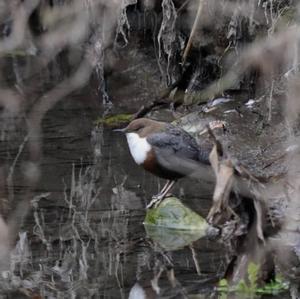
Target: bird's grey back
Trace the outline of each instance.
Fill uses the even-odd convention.
[[[194,137],[193,137],[188,133],[184,130],[178,127],[168,124],[165,129],[160,132],[152,134],[147,137],[147,141],[153,146],[154,150],[158,153],[162,151],[171,155],[176,155],[178,158],[181,157],[185,159],[189,159],[207,164],[209,164],[208,156],[210,151],[206,148],[201,148],[197,143]]]

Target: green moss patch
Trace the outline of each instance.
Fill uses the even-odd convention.
[[[258,280],[260,267],[251,261],[248,266],[247,273],[248,279],[247,283],[243,279],[236,284],[231,286],[226,279],[220,280],[218,287],[218,292],[222,294],[221,298],[226,299],[229,293],[235,293],[246,294],[249,298],[253,298],[257,295],[262,295],[260,294],[269,295],[277,295],[288,290],[288,285],[278,274],[274,281],[272,281],[260,287],[258,285]]]
[[[95,122],[96,125],[100,125],[101,124],[112,127],[117,127],[121,125],[129,123],[132,119],[133,118],[133,114],[115,114],[117,115],[112,115],[104,117],[98,118]]]

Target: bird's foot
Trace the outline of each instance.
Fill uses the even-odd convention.
[[[164,198],[165,197],[164,194],[160,194],[159,192],[159,194],[152,196],[152,198],[150,202],[146,207],[148,209],[152,208],[152,207],[156,208]]]
[[[151,207],[157,208],[158,206],[163,200],[165,198],[172,196],[172,194],[171,193],[163,194],[159,193],[159,194],[152,196],[152,200],[150,202],[146,207],[148,209],[153,208]]]

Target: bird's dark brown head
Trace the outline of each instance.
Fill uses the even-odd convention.
[[[122,130],[123,132],[128,133],[134,133],[138,134],[141,138],[148,136],[149,134],[159,132],[165,128],[166,124],[167,123],[152,120],[150,119],[145,118],[141,118],[139,119],[133,120],[127,127]]]

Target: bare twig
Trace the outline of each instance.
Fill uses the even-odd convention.
[[[196,270],[198,275],[201,275],[201,271],[197,256],[197,253],[194,248],[193,244],[190,244],[189,247],[191,251],[192,255],[192,256]]]
[[[53,107],[57,102],[61,100],[67,95],[77,89],[85,85],[96,65],[98,60],[97,61],[98,54],[94,44],[88,48],[84,59],[74,74],[69,78],[68,78],[44,95],[37,103],[33,108],[30,113],[28,118],[29,146],[32,161],[39,161],[41,154],[41,122],[43,118],[47,111]]]
[[[28,29],[27,24],[29,17],[34,9],[36,8],[40,1],[38,0],[27,0],[17,4],[13,2],[11,9],[13,24],[13,30],[9,36],[0,41],[0,52],[1,54],[9,52],[22,45],[25,39],[25,36]]]
[[[199,0],[198,8],[195,20],[193,24],[193,26],[190,34],[189,39],[186,46],[182,59],[182,64],[184,65],[188,56],[190,49],[191,48],[193,39],[197,28],[199,23],[200,17],[202,12],[204,1],[205,0]]]

